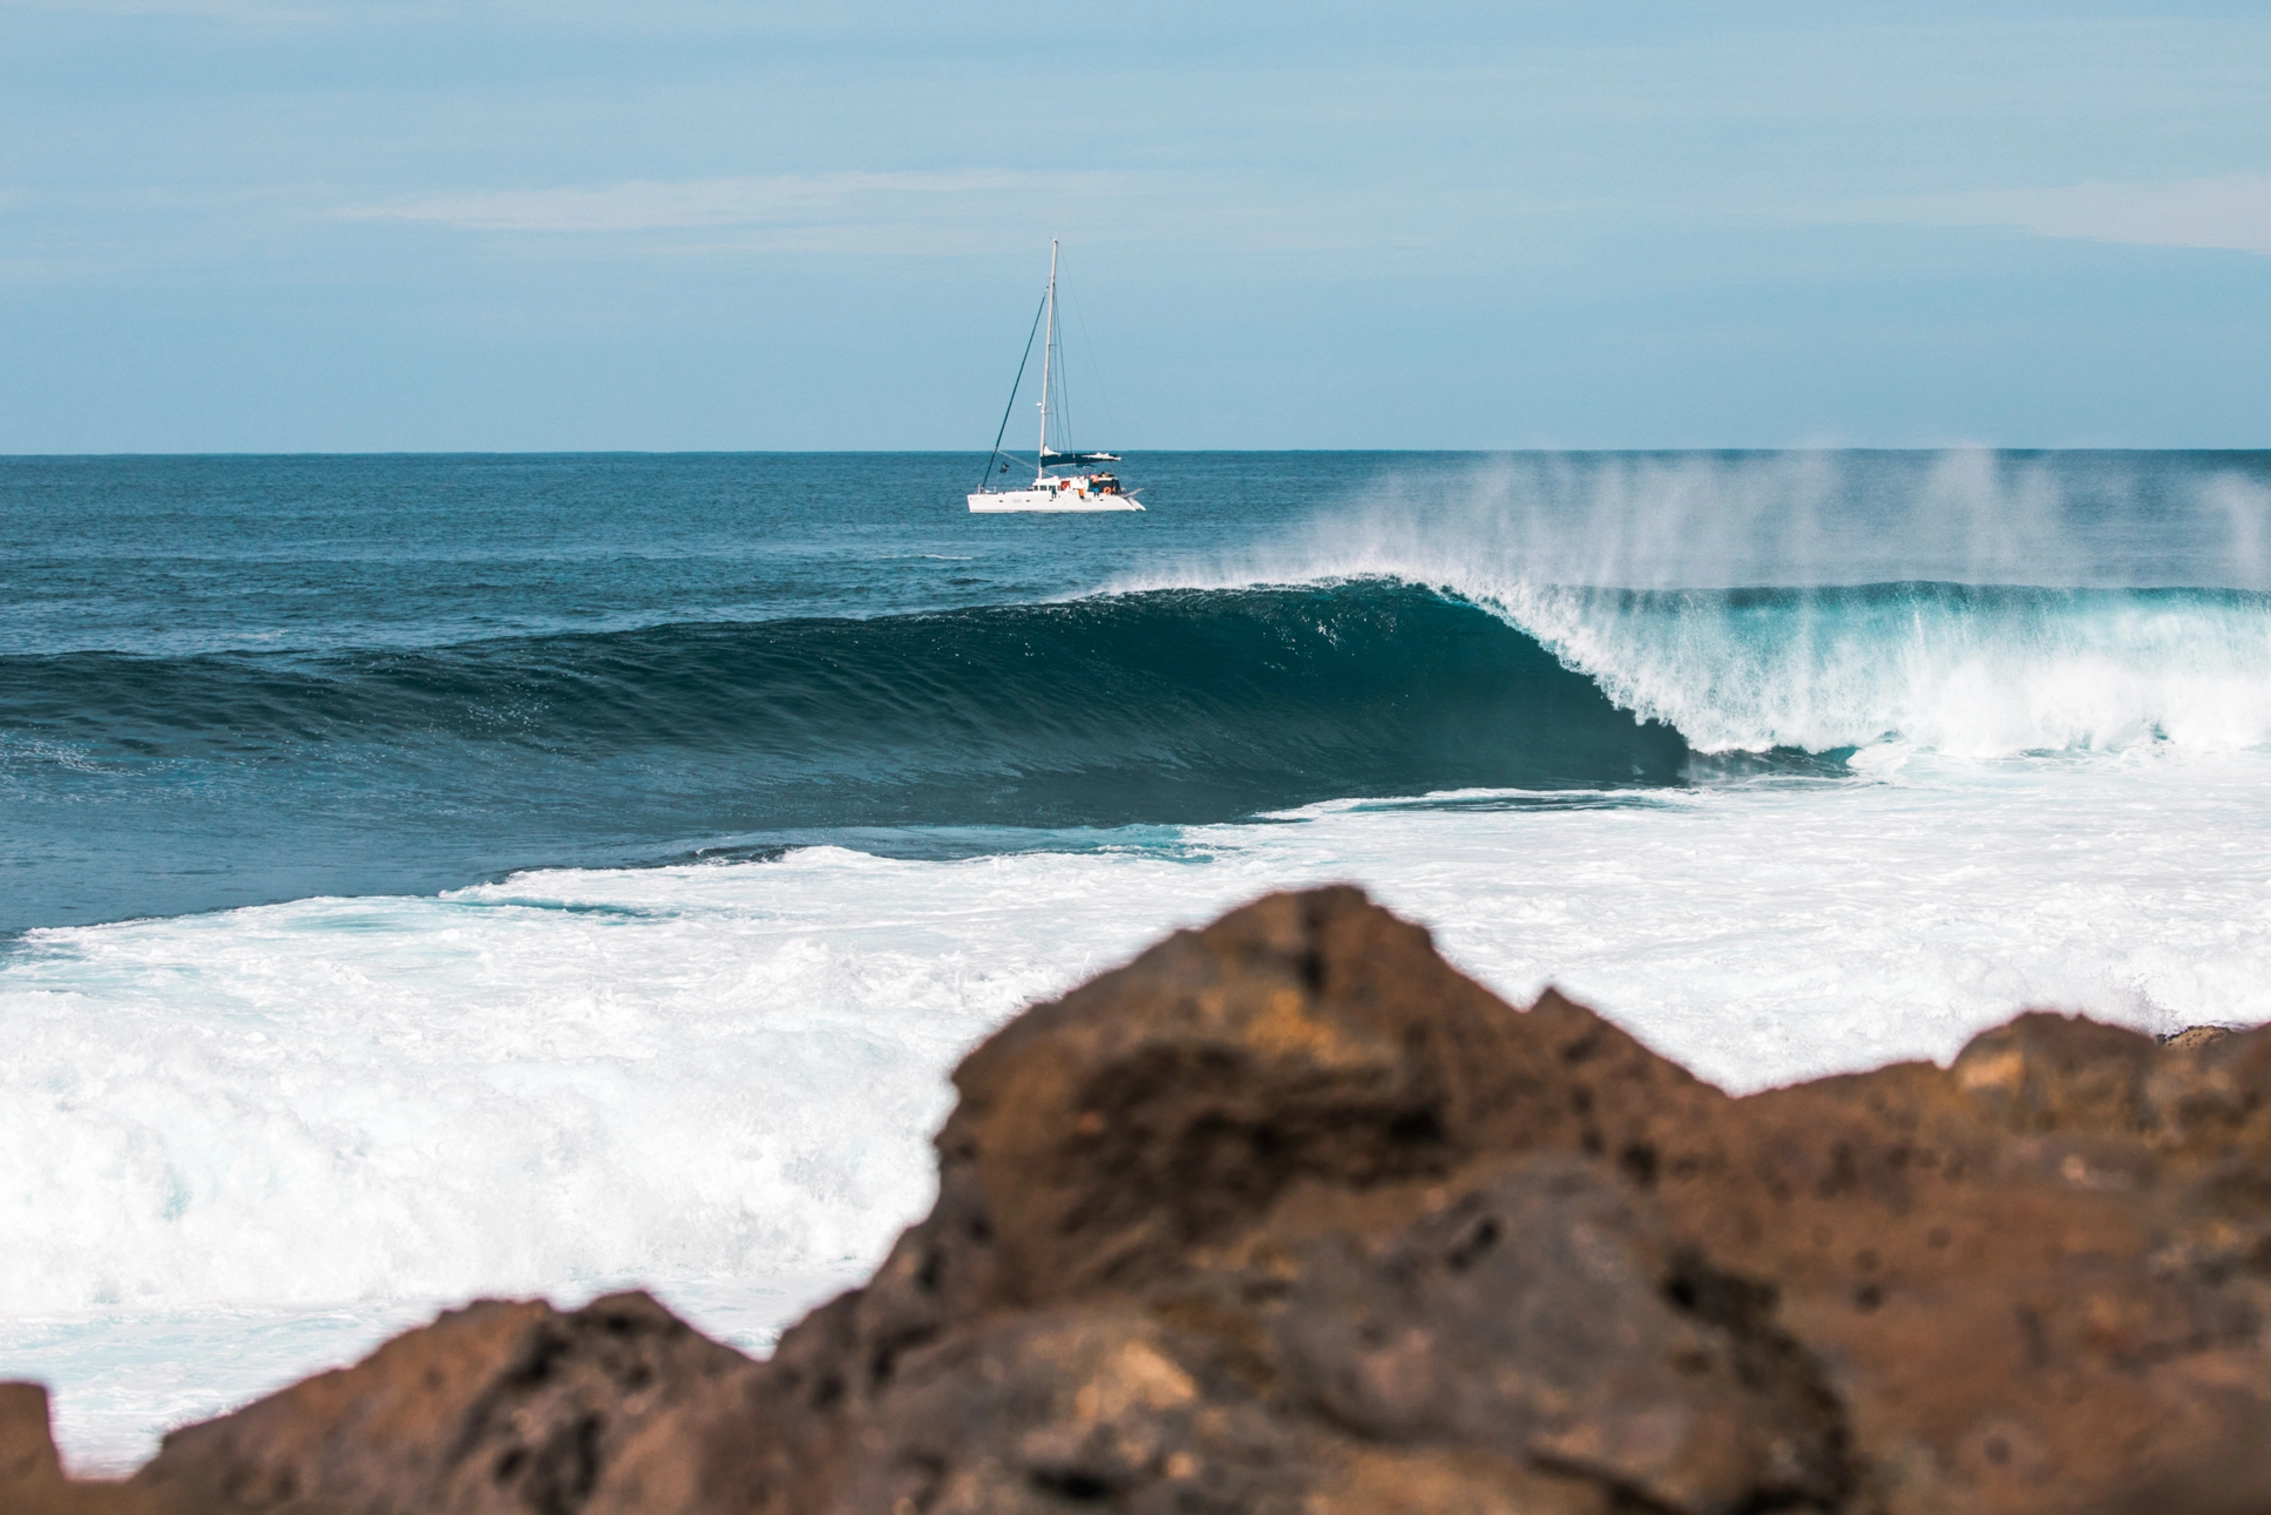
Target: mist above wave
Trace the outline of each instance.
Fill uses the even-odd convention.
[[[1932,454],[1849,453],[1534,455],[1495,458],[1465,468],[1398,471],[1264,542],[1115,581],[1114,590],[1389,581],[1424,587],[1489,610],[1541,643],[1625,709],[1673,727],[1699,752],[1802,750],[1822,754],[1886,743],[1970,758],[2167,744],[2194,749],[2247,748],[2271,742],[2271,490],[2258,455],[2187,457],[2179,468],[2165,455],[2000,453],[1974,450]]]
[[[1262,538],[1119,575],[1111,588],[1217,587],[1384,576],[1478,592],[1513,583],[1632,589],[1798,587],[1914,582],[2079,587],[2182,587],[2271,589],[2271,456],[2259,454],[2020,453],[1960,448],[1941,452],[1849,452],[1515,454],[1384,467],[1370,481]]]
[[[1858,748],[1880,743],[1981,759],[2044,751],[2107,751],[2158,743],[2199,751],[2271,744],[2271,595],[2234,591],[2066,590],[1895,583],[1849,589],[1765,592],[1629,592],[1517,587],[1502,591],[1496,607],[1625,707],[1675,727],[1699,751]]]

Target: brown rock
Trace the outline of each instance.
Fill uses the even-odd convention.
[[[21,1490],[62,1484],[63,1471],[52,1437],[47,1391],[42,1385],[20,1382],[0,1382],[0,1490]]]
[[[479,1302],[393,1340],[353,1368],[322,1374],[229,1416],[173,1433],[132,1483],[166,1509],[265,1511],[294,1515],[336,1511],[624,1511],[697,1506],[684,1458],[653,1459],[647,1440],[658,1423],[681,1428],[712,1400],[732,1400],[758,1367],[743,1355],[700,1336],[642,1293],[612,1295],[565,1315],[542,1303]]]
[[[0,1515],[158,1515],[141,1496],[108,1482],[67,1480],[52,1438],[48,1397],[44,1387],[33,1383],[0,1382]]]
[[[1728,1509],[1837,1504],[1851,1483],[1838,1408],[1809,1357],[1774,1326],[1769,1292],[1714,1270],[1667,1234],[1659,1217],[1595,1164],[1540,1157],[1510,1165],[1381,1243],[1346,1235],[1319,1238],[1304,1248],[1295,1285],[1273,1316],[1287,1396],[1331,1421],[1386,1443],[1435,1443],[1515,1450],[1530,1465],[1587,1478],[1669,1509]]]
[[[1264,899],[1019,1018],[972,1054],[955,1076],[962,1100],[940,1134],[941,1198],[868,1284],[808,1316],[761,1365],[699,1338],[639,1295],[563,1315],[541,1305],[481,1304],[389,1344],[367,1362],[172,1437],[118,1497],[170,1511],[507,1512],[1247,1512],[1609,1515],[1613,1512],[2271,1512],[2271,1032],[2153,1040],[2079,1019],[2029,1014],[1974,1041],[1948,1070],[1913,1063],[1733,1100],[1552,992],[1517,1013],[1441,962],[1423,931],[1338,888]]]

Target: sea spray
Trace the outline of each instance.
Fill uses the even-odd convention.
[[[1385,577],[1485,594],[1511,584],[1638,589],[1782,587],[1918,582],[2076,587],[2199,587],[2271,590],[2271,487],[2261,454],[2018,453],[1960,449],[1942,452],[1513,454],[1384,464],[1373,477],[1261,537],[1153,561],[1112,575],[1112,588],[1225,587]]]
[[[644,1282],[724,1328],[874,1258],[929,1199],[928,1135],[945,1110],[944,1073],[971,1043],[1024,1003],[1061,991],[1154,937],[1273,887],[1351,877],[1434,931],[1453,959],[1517,1001],[1553,981],[1716,1080],[1739,1089],[1906,1056],[1948,1057],[1971,1032],[2029,1003],[2069,1007],[2151,1030],[2271,1017],[2271,919],[2263,912],[2271,756],[2185,753],[2163,746],[2092,757],[1953,763],[1916,754],[1889,783],[1764,780],[1640,796],[1484,792],[1320,806],[1254,823],[1076,840],[1072,848],[926,862],[809,847],[772,862],[527,875],[435,899],[315,900],[191,918],[35,933],[0,969],[0,1012],[15,1033],[0,1072],[0,1232],[9,1235],[15,1320],[0,1336],[4,1368],[57,1380],[67,1439],[114,1462],[145,1446],[156,1416],[214,1409],[262,1383],[225,1369],[232,1312],[290,1310],[338,1325],[303,1349],[400,1320],[400,1302]],[[79,1386],[194,1379],[204,1399],[128,1398],[101,1424],[76,1421]]]
[[[143,911],[158,918],[19,934],[0,958],[0,1228],[21,1284],[0,1336],[0,1373],[51,1380],[67,1449],[82,1466],[131,1462],[159,1430],[348,1355],[436,1304],[488,1291],[582,1295],[635,1280],[742,1345],[869,1266],[926,1199],[945,1069],[1005,1015],[1267,888],[1351,878],[1433,931],[1459,964],[1518,1001],[1552,981],[1732,1088],[1953,1049],[2021,1005],[2068,1007],[2150,1030],[2271,1018],[2262,530],[2271,457],[1961,454],[1142,458],[1148,512],[1103,531],[972,520],[964,458],[57,460],[0,462],[19,547],[0,621],[0,786],[11,919],[43,928]]]
[[[1507,589],[1495,607],[1597,683],[1620,706],[1672,726],[1700,751],[1799,749],[1819,753],[1889,741],[1953,756],[1991,758],[2030,752],[2113,750],[2159,741],[2202,750],[2258,747],[2271,739],[2271,595],[2236,591],[2062,590],[1931,584],[1891,584],[1842,589],[1632,593],[1547,587]]]

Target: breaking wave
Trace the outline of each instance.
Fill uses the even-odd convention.
[[[298,656],[231,654],[146,659],[94,653],[0,660],[0,723],[18,738],[17,759],[86,764],[200,762],[282,769],[330,760],[414,770],[435,784],[498,783],[540,770],[555,799],[628,764],[639,776],[637,803],[693,802],[684,821],[699,826],[984,822],[1052,824],[1211,820],[1324,798],[1480,785],[1541,788],[1674,782],[1687,749],[1675,733],[1633,717],[1521,631],[1471,605],[1402,584],[1151,593],[880,618],[668,625],[635,631],[483,641],[443,649]]]
[[[0,880],[0,929],[188,911],[321,894],[427,892],[534,865],[610,866],[796,843],[847,828],[1052,828],[1219,822],[1325,800],[1485,789],[1588,791],[1680,784],[1734,770],[1843,774],[1923,749],[1961,760],[2046,752],[2243,749],[2271,744],[2271,596],[2244,590],[2033,589],[1939,583],[1744,590],[1635,590],[1355,578],[1279,587],[1183,588],[870,619],[802,619],[489,640],[436,649],[153,657],[82,653],[0,659],[0,787],[25,865]]]
[[[1648,592],[1514,587],[1495,596],[1501,611],[1624,708],[1675,727],[1700,752],[1797,748],[1817,753],[1889,742],[1969,759],[2051,751],[2104,751],[2158,743],[2208,750],[2256,747],[2271,742],[2271,596],[2249,591],[2033,588],[1897,582],[1848,588]]]

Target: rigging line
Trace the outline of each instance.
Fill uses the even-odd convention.
[[[1001,456],[1001,442],[1006,433],[1006,426],[1015,405],[1023,374],[1029,362],[1033,338],[1039,327],[1042,313],[1048,299],[1045,293],[1041,305],[1037,309],[1017,374],[992,451],[985,466],[985,483],[990,484],[996,460]]]

